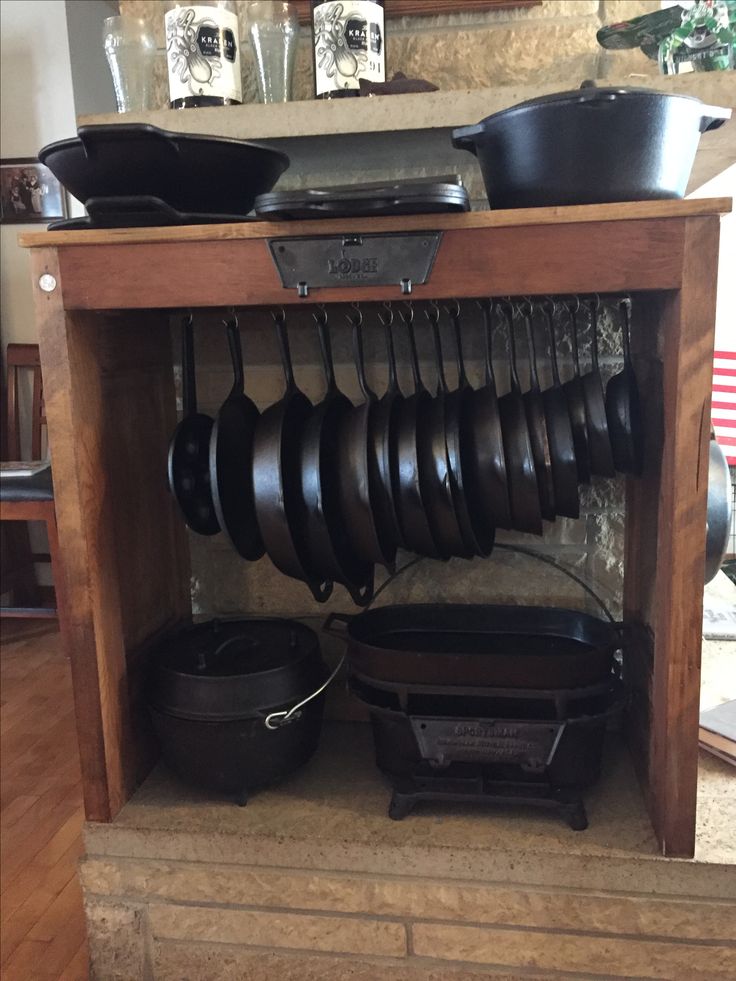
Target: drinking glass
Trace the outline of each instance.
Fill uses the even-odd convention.
[[[292,81],[299,29],[297,8],[295,4],[276,0],[256,0],[249,3],[247,9],[248,32],[255,59],[259,100],[264,103],[286,102],[291,99]]]
[[[143,19],[124,16],[113,16],[105,19],[103,31],[104,47],[112,77],[118,112],[142,111],[150,108],[154,59],[156,54],[156,44]]]

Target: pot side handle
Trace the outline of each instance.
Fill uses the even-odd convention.
[[[484,130],[483,124],[478,124],[457,128],[452,131],[452,143],[455,148],[466,150],[476,155],[476,138],[482,134]]]
[[[345,640],[347,628],[352,619],[351,615],[334,612],[328,615],[322,627],[322,631]],[[335,626],[336,623],[344,625],[340,628]]]
[[[701,133],[715,129],[723,125],[724,122],[731,118],[732,114],[731,108],[708,105],[701,106],[701,116],[699,129]]]

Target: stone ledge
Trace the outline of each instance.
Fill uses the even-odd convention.
[[[390,792],[374,765],[370,727],[360,723],[327,723],[319,752],[307,767],[282,784],[255,796],[245,809],[185,788],[159,767],[110,825],[88,824],[85,832],[89,857],[171,860],[250,866],[454,880],[556,888],[562,881],[570,888],[717,899],[736,899],[736,878],[732,870],[736,857],[725,813],[736,801],[736,784],[725,775],[711,773],[701,801],[697,861],[687,862],[663,858],[658,851],[628,755],[614,737],[605,761],[604,778],[586,796],[591,826],[585,833],[572,832],[556,815],[466,806],[421,807],[403,822],[389,821],[386,812]]]

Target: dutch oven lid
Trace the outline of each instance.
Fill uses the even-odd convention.
[[[326,677],[316,634],[310,629],[297,621],[263,618],[205,622],[186,629],[164,641],[153,654],[149,693],[149,701],[157,709],[180,717],[213,720],[239,719],[260,716],[273,708],[304,697]]]
[[[580,88],[536,97],[506,108],[485,118],[482,122],[487,122],[521,110],[544,105],[562,104],[579,105],[594,102],[612,102],[622,98],[628,99],[646,97],[658,100],[669,99],[680,99],[703,106],[705,113],[713,107],[703,105],[702,101],[694,96],[672,93],[641,87],[599,87],[593,82],[583,82]]]

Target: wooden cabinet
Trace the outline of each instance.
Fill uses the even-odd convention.
[[[719,224],[719,215],[730,210],[729,200],[692,200],[400,218],[24,234],[20,241],[33,250],[33,275],[59,527],[69,602],[67,639],[72,665],[87,815],[91,820],[111,821],[148,770],[152,760],[140,692],[147,648],[158,635],[190,616],[189,561],[185,530],[169,496],[165,476],[166,450],[176,417],[168,316],[177,309],[400,298],[400,286],[365,283],[310,290],[308,300],[282,287],[268,242],[287,237],[422,231],[441,233],[438,252],[426,283],[413,286],[414,299],[558,293],[636,293],[638,317],[633,325],[632,347],[644,397],[646,468],[642,478],[628,480],[624,595],[627,675],[634,691],[628,733],[663,854],[689,856],[694,848],[708,437]]]

